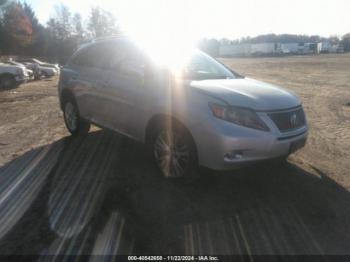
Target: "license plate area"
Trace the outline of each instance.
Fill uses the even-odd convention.
[[[305,146],[306,142],[306,138],[304,138],[293,142],[290,144],[289,153],[291,154],[297,151]]]

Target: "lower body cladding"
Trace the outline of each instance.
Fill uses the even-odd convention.
[[[216,170],[226,170],[235,169],[253,162],[277,158],[281,157],[285,157],[303,147],[306,142],[308,134],[308,127],[304,126],[296,130],[286,133],[281,133],[275,129],[272,131],[267,132],[244,127],[217,119],[208,119],[208,120],[191,128],[191,131],[197,147],[199,165]]]

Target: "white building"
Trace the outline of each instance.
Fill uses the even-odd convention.
[[[295,54],[299,53],[299,43],[282,43],[281,46],[281,50],[283,54]]]
[[[318,53],[318,45],[315,43],[305,43],[301,45],[303,46],[302,47],[300,51],[301,53],[302,54],[313,54]]]
[[[228,45],[220,45],[219,52],[219,56],[225,57],[226,56],[246,56],[250,55],[251,47],[251,45],[249,44],[230,44]]]
[[[326,41],[324,41],[317,44],[317,52],[320,53],[327,53],[331,52],[331,50],[332,46],[330,42]]]
[[[274,54],[279,51],[279,45],[276,43],[259,43],[257,44],[252,44],[251,47],[251,54],[254,55]]]
[[[340,53],[344,52],[344,47],[342,45],[338,44],[333,44],[327,41],[324,41],[317,44],[317,52],[320,53]]]
[[[268,43],[246,44],[224,44],[220,45],[219,51],[219,55],[223,57],[232,56],[247,56],[251,55],[255,56],[262,55],[268,55],[291,54],[313,54],[321,52],[338,52],[339,48],[329,45],[325,41],[325,44],[319,43],[320,44],[312,43],[302,43],[293,42],[289,43]]]

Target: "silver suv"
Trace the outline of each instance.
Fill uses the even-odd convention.
[[[296,95],[278,87],[241,76],[209,56],[197,50],[187,57],[181,68],[181,74],[175,74],[167,67],[154,63],[150,56],[126,37],[118,37],[93,41],[81,47],[71,58],[62,71],[59,83],[59,92],[60,102],[67,128],[73,135],[86,134],[89,130],[91,124],[110,129],[146,144],[151,149],[154,159],[162,174],[166,177],[176,178],[191,177],[198,165],[217,170],[233,169],[243,164],[265,159],[284,158],[305,145],[308,132],[308,128],[301,102]]]

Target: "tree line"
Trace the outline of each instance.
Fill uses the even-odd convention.
[[[80,44],[94,38],[114,35],[118,34],[119,30],[115,17],[109,12],[98,7],[92,7],[87,20],[83,20],[82,16],[78,13],[72,13],[67,6],[61,4],[56,6],[54,14],[45,25],[40,23],[32,7],[25,2],[14,1],[6,3],[6,0],[0,0],[0,55],[14,55],[43,57],[56,62],[64,63],[66,60]]]
[[[25,2],[4,0],[0,0],[0,55],[13,55],[43,57],[54,62],[64,63],[68,58],[80,44],[94,38],[115,35],[120,33],[116,19],[111,13],[98,7],[91,8],[89,15],[87,19],[83,19],[79,13],[72,13],[67,6],[61,4],[55,7],[54,14],[45,25],[40,23],[32,7]],[[277,42],[283,43],[294,42],[302,43],[311,42],[318,42],[327,40],[333,43],[341,43],[344,47],[344,51],[350,51],[350,33],[340,38],[336,37],[325,38],[318,36],[314,36],[283,34],[279,35],[273,34],[261,35],[254,37],[246,37],[234,40],[226,39],[202,39],[199,44],[199,48],[214,56],[218,54],[219,46],[223,44]]]

